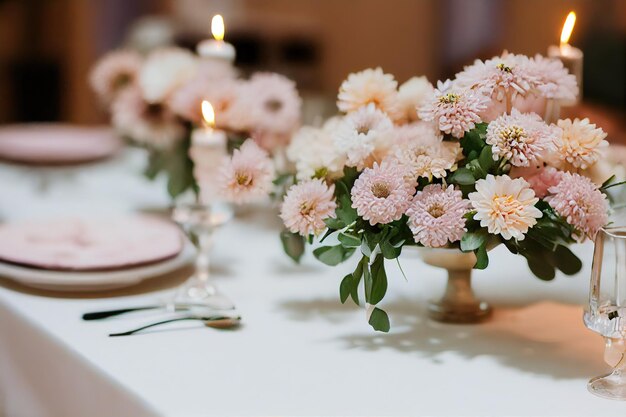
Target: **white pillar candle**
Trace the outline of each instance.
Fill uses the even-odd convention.
[[[233,45],[223,40],[225,32],[224,22],[221,15],[215,15],[212,20],[211,29],[214,39],[206,39],[200,42],[196,47],[198,55],[205,59],[231,64],[235,62],[236,52]]]
[[[579,93],[576,101],[572,102],[560,102],[561,106],[567,106],[574,105],[582,97],[583,53],[580,49],[572,46],[568,43],[570,37],[575,23],[576,17],[575,12],[570,12],[567,17],[562,31],[559,46],[553,45],[548,48],[548,56],[560,60],[568,71],[575,76],[579,87]]]

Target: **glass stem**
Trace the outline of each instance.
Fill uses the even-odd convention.
[[[213,241],[212,231],[202,231],[198,236],[198,250],[195,263],[196,271],[196,278],[202,283],[206,285],[210,282],[210,257]]]

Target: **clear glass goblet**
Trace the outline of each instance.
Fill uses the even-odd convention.
[[[233,216],[232,208],[226,204],[218,202],[209,203],[187,202],[177,202],[173,210],[172,218],[182,229],[197,248],[194,274],[184,283],[179,287],[172,303],[174,307],[178,305],[205,306],[216,309],[231,309],[235,307],[227,297],[221,294],[211,277],[210,267],[211,263],[211,251],[214,241],[214,233],[216,229],[228,222]]]
[[[584,322],[587,327],[605,337],[605,350],[604,359],[613,369],[611,373],[591,379],[588,384],[589,391],[601,397],[618,400],[626,400],[626,226],[601,229],[598,233],[595,242],[590,288],[589,303],[584,314]]]

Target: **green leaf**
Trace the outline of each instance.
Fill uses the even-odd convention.
[[[313,253],[316,258],[325,264],[331,266],[335,266],[349,258],[354,252],[354,248],[345,248],[340,245],[335,246],[326,246],[320,247],[314,250]]]
[[[528,265],[532,272],[536,276],[540,279],[547,281],[554,279],[555,275],[555,268],[550,263],[546,262],[542,256],[533,256],[536,254],[526,256]]]
[[[347,274],[343,279],[340,285],[340,299],[342,304],[345,303],[345,302],[350,295],[352,291],[353,282],[353,278],[352,274]]]
[[[483,170],[487,173],[494,167],[495,163],[492,152],[492,146],[485,146],[482,150],[478,159],[479,163]]]
[[[323,221],[329,229],[338,230],[345,228],[347,225],[342,221],[336,218],[327,218]]]
[[[366,302],[370,303],[371,296],[373,283],[372,277],[369,265],[364,265],[363,270],[364,289]]]
[[[353,222],[358,218],[356,210],[352,206],[349,188],[342,182],[338,182],[334,184],[336,185],[335,194],[338,206],[335,212],[338,219],[347,225]]]
[[[376,307],[375,307],[370,317],[368,322],[374,330],[384,332],[388,332],[390,329],[390,324],[388,316],[386,312]]]
[[[280,238],[282,243],[283,249],[286,254],[298,264],[304,253],[305,249],[305,239],[304,237],[284,229],[280,234]]]
[[[476,264],[474,266],[475,269],[486,269],[489,263],[489,260],[485,244],[484,244],[479,247],[479,248],[475,250],[475,253],[477,260]]]
[[[165,161],[164,158],[164,153],[154,150],[149,152],[148,164],[144,170],[144,174],[149,180],[154,180],[157,176],[164,168]]]
[[[345,247],[355,248],[360,246],[361,244],[361,238],[347,233],[341,233],[338,235],[338,239],[342,244]]]
[[[470,170],[466,168],[460,168],[455,171],[450,180],[453,183],[463,185],[470,185],[474,184],[476,180],[474,176]]]
[[[372,286],[369,301],[370,304],[378,304],[384,297],[386,293],[388,284],[387,279],[386,273],[384,265],[384,257],[378,256],[375,260],[371,267]]]
[[[395,259],[399,257],[401,253],[402,249],[403,239],[398,246],[392,244],[389,240],[385,240],[381,245],[381,252],[385,259]]]
[[[580,259],[568,248],[559,244],[554,252],[554,256],[555,266],[566,275],[573,275],[579,272],[582,267],[582,263]]]
[[[365,267],[367,268],[368,259],[366,257],[362,257],[357,266],[352,274],[353,279],[352,280],[352,289],[350,295],[356,305],[360,305],[358,293],[358,288],[360,281],[363,276]]]
[[[461,239],[460,246],[461,250],[465,252],[474,251],[480,247],[485,245],[488,235],[486,229],[480,229],[474,232],[467,232],[463,235]]]

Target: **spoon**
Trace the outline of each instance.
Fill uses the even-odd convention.
[[[203,321],[205,326],[221,329],[226,329],[236,327],[241,323],[241,316],[228,316],[216,315],[214,316],[187,316],[174,318],[160,321],[148,324],[128,331],[109,334],[110,337],[129,336],[146,329],[177,321]]]

